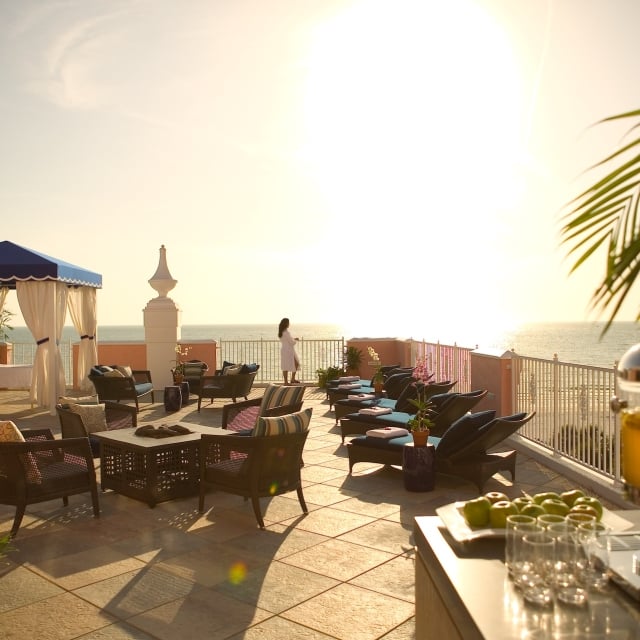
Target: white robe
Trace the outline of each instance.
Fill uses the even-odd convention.
[[[288,329],[285,329],[280,339],[281,343],[281,367],[282,371],[294,372],[299,369],[299,359],[296,353],[295,348],[296,341],[291,335]]]

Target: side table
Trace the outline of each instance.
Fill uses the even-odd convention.
[[[181,390],[181,406],[184,406],[188,404],[190,396],[190,390],[188,381],[183,381],[179,386]]]
[[[164,407],[167,412],[172,412],[179,411],[181,407],[182,402],[181,397],[181,390],[179,385],[165,387],[164,392]]]
[[[404,484],[406,491],[422,492],[433,491],[435,484],[435,447],[431,443],[424,446],[415,447],[413,443],[406,443],[403,448],[403,462],[402,464]]]

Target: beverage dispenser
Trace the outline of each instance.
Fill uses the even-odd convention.
[[[630,348],[622,357],[617,366],[617,395],[611,399],[612,410],[620,415],[621,470],[627,499],[636,504],[640,504],[640,343]]]

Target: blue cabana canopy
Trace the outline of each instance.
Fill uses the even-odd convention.
[[[56,281],[77,286],[102,287],[102,275],[66,262],[23,247],[8,241],[0,241],[0,287],[4,286],[14,289],[17,281]]]

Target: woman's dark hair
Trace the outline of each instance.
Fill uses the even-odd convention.
[[[284,330],[286,330],[289,326],[289,320],[288,318],[284,318],[280,321],[278,331],[278,337],[281,338],[283,334]]]

